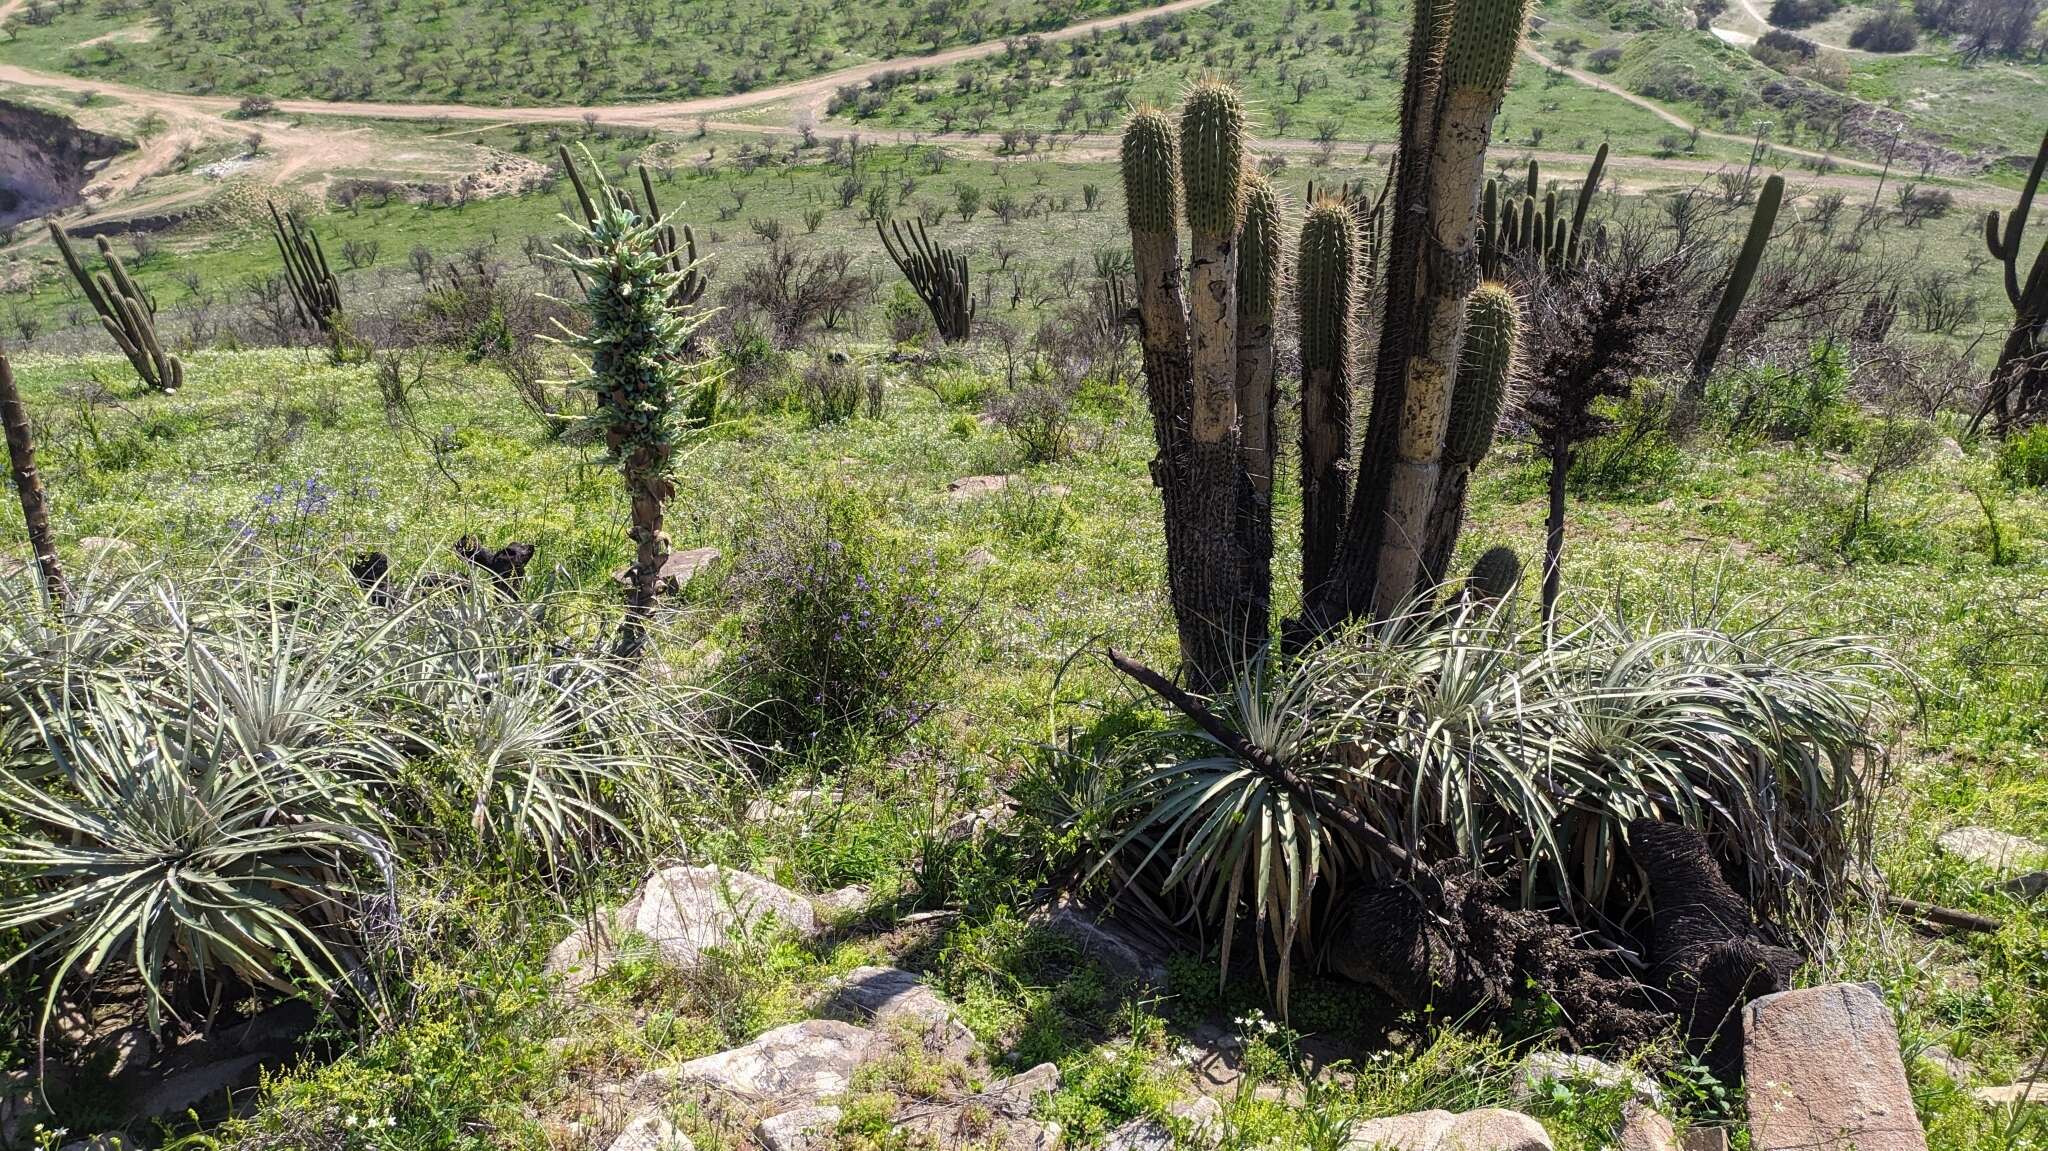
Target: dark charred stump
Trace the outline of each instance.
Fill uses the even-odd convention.
[[[1673,1019],[1648,1003],[1638,982],[1606,973],[1603,953],[1584,944],[1574,932],[1537,911],[1511,906],[1512,877],[1486,878],[1467,871],[1442,875],[1444,913],[1434,915],[1409,885],[1389,884],[1362,891],[1352,902],[1347,922],[1330,951],[1330,965],[1342,975],[1378,988],[1407,1010],[1433,1009],[1439,1019],[1505,1014],[1533,984],[1557,1004],[1563,1017],[1558,1038],[1566,1047],[1625,1051],[1647,1044],[1670,1029]]]
[[[491,575],[493,588],[507,598],[516,599],[527,568],[535,553],[535,545],[519,542],[510,543],[498,548],[487,548],[472,537],[464,536],[455,545],[455,553],[468,562],[483,569]]]
[[[1724,1083],[1741,1079],[1743,1043],[1742,1007],[1753,998],[1787,989],[1802,957],[1795,951],[1769,942],[1760,932],[1749,906],[1726,881],[1702,834],[1692,829],[1641,818],[1628,825],[1630,852],[1648,877],[1653,911],[1648,937],[1652,984],[1668,994],[1683,1024],[1689,1046]]]

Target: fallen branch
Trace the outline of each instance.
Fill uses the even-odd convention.
[[[1890,897],[1885,900],[1888,907],[1932,923],[1967,931],[1986,933],[1995,933],[2003,929],[2003,921],[1955,909],[1903,898]]]

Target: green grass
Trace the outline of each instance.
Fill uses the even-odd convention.
[[[215,0],[160,6],[118,0],[90,5],[48,5],[45,24],[17,16],[0,59],[171,91],[349,100],[553,104],[670,100],[748,91],[868,61],[1058,27],[1126,9],[1118,0],[1064,0],[1050,4],[984,0],[962,6],[930,6],[899,0],[856,8],[785,0],[755,0],[727,5],[644,2],[633,5],[411,0],[362,6],[331,0],[247,14],[239,4]]]
[[[1618,596],[1644,610],[1683,612],[1689,596],[1747,597],[1804,628],[1882,635],[1917,677],[1925,708],[1904,713],[1878,857],[1893,891],[2005,918],[2001,934],[1917,942],[1896,921],[1860,912],[1808,978],[1877,978],[1901,1012],[1908,1044],[1943,1042],[1995,1080],[2019,1073],[2048,1038],[2042,990],[2048,917],[1984,890],[1985,879],[1937,856],[1932,837],[1963,821],[2023,832],[2048,824],[2048,675],[2035,594],[2048,570],[2048,506],[2037,491],[1997,489],[2019,555],[2003,567],[1989,562],[1970,492],[1991,470],[1984,452],[1937,456],[1878,493],[1883,549],[1814,554],[1808,541],[1830,538],[1855,484],[1842,458],[1797,446],[1708,443],[1620,497],[1590,492],[1573,504],[1567,582],[1577,596]],[[200,564],[227,545],[327,554],[373,546],[446,566],[445,543],[462,531],[538,542],[541,591],[609,599],[608,572],[628,556],[618,485],[592,452],[547,441],[491,374],[448,362],[419,400],[417,423],[447,437],[443,450],[386,423],[368,367],[333,368],[309,352],[196,354],[185,391],[171,398],[133,394],[112,360],[25,356],[18,368],[38,422],[65,557],[82,565],[78,537],[116,534],[173,567]],[[934,550],[955,593],[978,602],[940,718],[917,742],[970,771],[967,795],[1016,773],[1052,729],[1090,726],[1125,689],[1089,651],[1105,640],[1166,660],[1173,635],[1162,602],[1157,497],[1146,478],[1149,429],[1136,403],[1090,408],[1080,456],[1023,471],[1034,481],[1067,485],[1065,496],[949,498],[944,485],[958,476],[1018,469],[1018,448],[912,382],[910,368],[864,353],[859,365],[886,379],[884,415],[817,428],[799,412],[740,410],[683,463],[672,529],[678,545],[732,545],[767,506],[830,483],[877,507],[881,530]],[[560,929],[536,923],[489,953],[490,1006],[428,993],[415,1020],[274,1088],[263,1122],[286,1125],[318,1099],[399,1100],[406,1132],[488,1129],[494,1146],[531,1138],[523,1103],[567,1106],[548,1039],[575,1025],[530,994],[534,958]],[[1142,1023],[1102,983],[1073,978],[1071,956],[1005,917],[1024,863],[999,854],[958,861],[952,876],[971,914],[943,946],[939,975],[1000,1058],[1115,1061],[1174,1046],[1173,1031],[1209,1013],[1257,1002],[1255,983]],[[703,846],[712,858],[756,867],[813,890],[859,880],[898,891],[914,873],[928,779],[882,766],[855,776],[890,819],[829,820],[804,830],[741,826]],[[654,979],[617,993],[676,1022],[657,1045],[625,1043],[616,1019],[592,1041],[604,1067],[687,1057],[793,1017],[789,990],[876,950],[748,964],[718,1005]],[[1386,1079],[1364,1079],[1345,1104],[1367,1115],[1443,1101],[1501,1102],[1508,1051],[1461,1049],[1457,1072],[1426,1098],[1392,1089],[1446,1054],[1427,1046],[1397,1052]],[[1536,550],[1543,503],[1527,448],[1510,444],[1481,473],[1466,542]],[[1148,1055],[1137,1078],[1077,1073],[1053,1109],[1092,1131],[1186,1089]],[[1991,1148],[1987,1116],[1921,1069],[1922,1104],[1943,1148]],[[733,641],[713,580],[674,621],[675,641],[699,656]],[[489,1036],[480,1070],[503,1087],[487,1096],[446,1079],[454,1033]],[[1304,1113],[1262,1100],[1234,1104],[1246,1132],[1299,1132]],[[1562,1140],[1596,1126],[1597,1101],[1564,1101],[1549,1119]],[[491,888],[447,930],[521,901],[517,892]],[[1304,1008],[1297,1027],[1342,1028],[1339,1009]],[[335,492],[299,509],[308,480]],[[1296,516],[1289,486],[1277,517],[1285,532]],[[18,553],[20,529],[9,520],[0,543]],[[1837,423],[1852,444],[1864,423],[1845,415]],[[1197,967],[1183,995],[1214,978]],[[1039,527],[1056,505],[1060,530]],[[986,548],[985,567],[960,561]]]

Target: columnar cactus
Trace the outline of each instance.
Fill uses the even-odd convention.
[[[1360,273],[1360,235],[1355,215],[1344,202],[1326,197],[1310,205],[1299,236],[1295,283],[1300,327],[1300,352],[1302,379],[1301,474],[1303,512],[1302,583],[1304,602],[1314,598],[1329,578],[1348,509],[1351,470],[1353,365]]]
[[[1782,176],[1772,175],[1766,182],[1759,196],[1745,240],[1695,358],[1685,392],[1687,402],[1695,402],[1704,395],[1705,386],[1757,272],[1763,253],[1772,233],[1783,196],[1784,181]]]
[[[1359,491],[1359,508],[1368,515],[1365,540],[1347,539],[1346,548],[1370,542],[1374,553],[1369,610],[1384,617],[1409,601],[1421,583],[1427,523],[1435,502],[1451,389],[1464,335],[1465,300],[1478,282],[1477,227],[1485,154],[1526,22],[1529,0],[1464,0],[1455,6],[1446,36],[1429,160],[1424,237],[1413,242],[1424,255],[1411,282],[1389,282],[1387,332],[1395,332],[1394,309],[1406,309],[1410,317],[1395,350],[1406,354],[1397,374],[1389,373],[1384,350],[1379,386],[1394,389],[1399,400],[1384,427],[1377,423],[1384,407],[1376,394],[1366,451],[1375,468],[1385,468],[1385,488]],[[1353,597],[1367,590],[1345,579]],[[1381,452],[1390,458],[1384,465],[1374,457]],[[1412,144],[1404,131],[1404,151]]]
[[[1273,335],[1275,304],[1283,275],[1280,197],[1269,181],[1250,169],[1245,176],[1245,202],[1238,242],[1236,293],[1237,334],[1236,383],[1245,482],[1240,486],[1246,503],[1239,511],[1241,545],[1246,555],[1249,644],[1254,648],[1266,641],[1271,599],[1272,488],[1277,450],[1276,410],[1278,403]]]
[[[1431,585],[1443,582],[1462,525],[1470,476],[1490,450],[1519,369],[1521,305],[1511,290],[1502,284],[1487,281],[1467,301],[1466,334],[1454,387],[1443,452],[1442,474],[1430,519],[1424,576]]]
[[[888,254],[928,310],[942,340],[951,344],[969,339],[975,307],[966,257],[931,241],[923,221],[913,219],[907,229],[899,221],[876,221],[876,229]]]
[[[337,336],[342,314],[339,282],[330,270],[318,237],[295,218],[280,212],[274,202],[269,205],[273,221],[273,236],[282,257],[287,284],[301,322],[331,336]]]
[[[100,275],[91,274],[79,260],[66,234],[53,220],[47,226],[63,260],[102,323],[147,388],[170,394],[183,386],[183,365],[176,356],[166,353],[155,329],[155,301],[135,284],[103,235],[95,239],[106,271]]]
[[[1540,175],[1537,162],[1531,159],[1518,215],[1513,205],[1502,206],[1505,190],[1497,180],[1489,180],[1485,188],[1480,243],[1482,275],[1498,279],[1505,271],[1505,263],[1508,258],[1533,251],[1535,271],[1554,273],[1578,266],[1588,249],[1584,229],[1587,212],[1604,173],[1609,147],[1602,143],[1580,187],[1569,220],[1564,218],[1554,191],[1545,194],[1541,208],[1534,197]]]
[[[2036,194],[2048,169],[2048,132],[2044,136],[2018,202],[2001,229],[1999,213],[1994,210],[1987,214],[1985,230],[1988,251],[2002,266],[2005,291],[2014,310],[2014,322],[2000,353],[1985,402],[1972,423],[1972,430],[1987,416],[1995,413],[2001,434],[2015,427],[2048,417],[2048,241],[2044,241],[2023,281],[2018,268],[2024,233]]]
[[[49,523],[47,501],[35,461],[33,431],[4,350],[0,348],[0,433],[4,433],[12,478],[23,513],[27,536],[45,594],[61,607],[69,602],[69,588],[60,568]]]
[[[1469,597],[1498,602],[1513,594],[1522,577],[1522,565],[1517,553],[1506,546],[1496,546],[1487,550],[1476,560],[1465,581],[1465,589]]]
[[[1180,145],[1185,209],[1192,240],[1188,279],[1192,366],[1194,374],[1193,434],[1197,445],[1215,444],[1233,435],[1237,425],[1235,370],[1236,348],[1236,237],[1243,218],[1246,120],[1244,106],[1234,90],[1218,82],[1204,81],[1190,89],[1183,104],[1180,122]]]

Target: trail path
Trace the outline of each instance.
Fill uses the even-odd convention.
[[[799,113],[815,118],[834,91],[843,86],[867,83],[886,71],[946,66],[996,55],[1007,49],[1013,37],[858,65],[782,85],[715,97],[641,104],[498,107],[440,103],[345,102],[298,99],[276,101],[277,113],[286,116],[458,122],[471,126],[448,136],[464,135],[483,126],[587,120],[604,125],[674,129],[700,123],[713,130],[784,136],[796,134]],[[384,148],[364,129],[316,122],[281,123],[274,117],[256,125],[228,117],[238,104],[234,98],[172,93],[0,64],[0,83],[75,94],[89,90],[163,117],[170,127],[107,181],[113,192],[129,191],[156,172],[182,141],[239,137],[260,126],[273,161],[268,177],[277,184],[300,174],[379,164]],[[1539,65],[1647,111],[1677,130],[1748,147],[1749,138],[1701,128],[1673,111],[1595,75],[1559,64],[1526,45],[1522,54]],[[1610,165],[1619,178],[1697,182],[1728,166],[1712,160],[1636,156],[1615,158]],[[1219,0],[1171,0],[1165,3],[1037,34],[1044,41],[1062,42],[1208,6]],[[1877,174],[1881,166],[1773,143],[1774,157],[1830,162],[1839,170],[1794,177],[1808,186],[1867,191],[1873,177],[1845,174],[1839,168]],[[838,130],[857,131],[866,139],[884,143],[935,142],[993,150],[991,137],[844,125]],[[1115,155],[1116,139],[1108,136],[1067,136],[1059,154],[1071,160]],[[717,115],[785,103],[792,106],[791,122],[781,125],[719,121]],[[1261,141],[1261,151],[1312,155],[1319,147],[1308,140]],[[1964,186],[1958,197],[1968,202],[2002,203],[1997,189]],[[1548,164],[1584,164],[1585,154],[1535,151],[1534,155]],[[1340,151],[1349,156],[1393,141],[1346,141]],[[26,0],[0,0],[0,26],[26,4]],[[131,200],[118,206],[125,215],[143,209]]]

